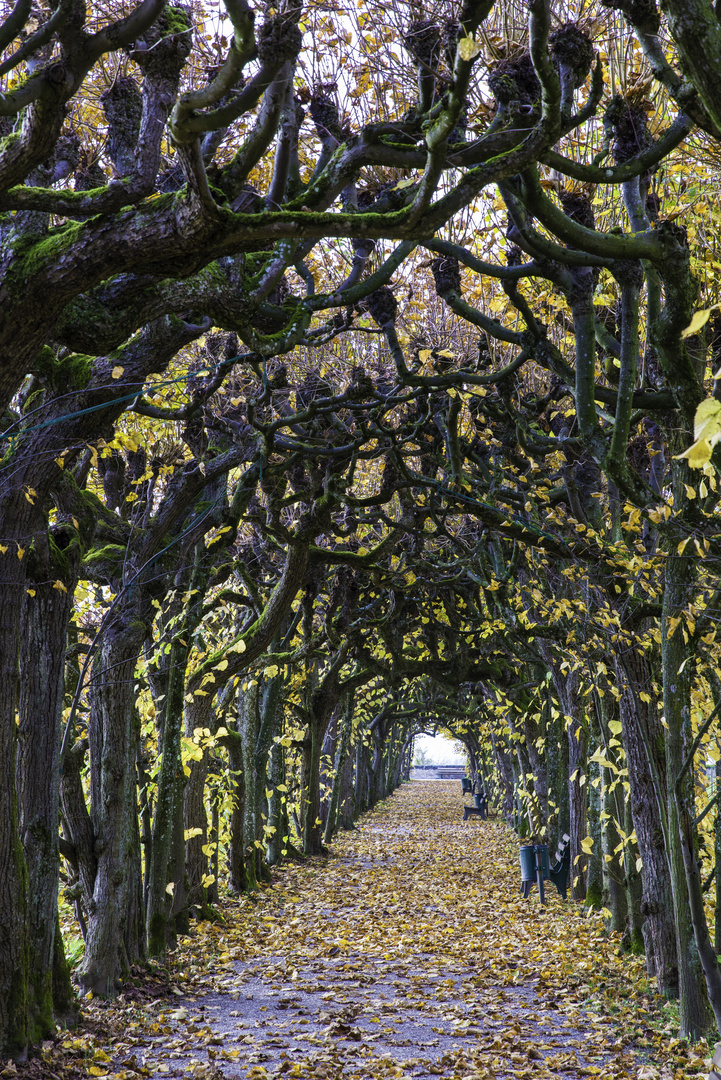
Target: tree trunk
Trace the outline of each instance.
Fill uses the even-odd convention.
[[[524,745],[533,777],[534,804],[537,817],[537,826],[540,837],[546,842],[548,833],[548,783],[545,753],[536,745],[541,733],[540,725],[526,714],[523,721],[523,727],[525,739]],[[488,795],[488,787],[486,782],[486,792]]]
[[[207,895],[203,881],[208,873],[209,866],[207,857],[202,850],[208,843],[207,830],[208,826],[205,802],[205,787],[208,770],[208,756],[206,752],[197,760],[190,758],[187,764],[188,774],[186,778],[184,793],[184,825],[188,838],[186,845],[186,869],[188,884],[188,908],[193,917],[204,917],[207,912]],[[191,740],[196,729],[210,728],[211,697],[193,696],[193,700],[185,703],[184,714],[184,735]]]
[[[228,863],[230,887],[238,895],[248,890],[244,842],[245,786],[242,739],[238,732],[230,732],[226,744],[228,753],[231,789],[231,809],[229,831]]]
[[[337,822],[338,828],[346,830],[353,828],[355,803],[354,792],[355,754],[350,749],[347,755],[341,777]]]
[[[588,804],[588,835],[593,839],[592,852],[589,857],[586,890],[586,898],[585,902],[588,907],[598,910],[604,906],[604,880],[601,813],[602,801],[602,794],[600,790],[601,776],[600,768],[597,761],[589,762],[588,773],[588,785],[589,789]]]
[[[491,737],[497,772],[502,791],[502,813],[506,821],[511,824],[514,811],[514,796],[513,775],[510,757],[504,748],[500,747],[496,735],[492,732]]]
[[[303,852],[307,855],[317,855],[322,853],[323,849],[320,819],[320,768],[323,740],[325,733],[324,717],[314,716],[310,724],[309,745],[304,755],[305,761],[305,794],[303,820]]]
[[[616,699],[610,692],[609,683],[604,679],[603,696],[596,694],[595,700],[601,746],[610,766],[600,765],[601,790],[602,794],[601,849],[603,853],[604,901],[611,913],[607,925],[610,930],[623,933],[626,929],[628,910],[625,867],[619,827],[624,820],[625,795],[618,773],[611,765],[617,764],[613,744],[619,721],[615,704]]]
[[[653,963],[659,992],[669,997],[677,997],[679,993],[679,979],[673,896],[664,836],[666,811],[665,777],[666,773],[664,730],[660,722],[653,693],[651,664],[647,656],[638,649],[628,648],[615,661],[616,678],[620,693],[619,705],[629,776],[631,813],[643,866],[641,912],[648,920],[649,928],[646,938],[652,942]],[[641,694],[650,699],[645,701]]]
[[[667,854],[671,879],[679,972],[680,1036],[693,1039],[701,1037],[711,1028],[712,1020],[706,985],[694,933],[694,921],[691,914],[682,836],[685,831],[685,793],[676,789],[684,759],[686,734],[690,729],[690,681],[691,669],[690,650],[684,632],[684,612],[688,610],[695,573],[694,559],[677,554],[677,545],[681,538],[680,532],[669,537],[670,549],[666,559],[662,617],[663,704],[667,730],[666,746]],[[717,1016],[717,1023],[721,1026],[721,1011]],[[677,493],[675,503],[680,504],[680,497]]]
[[[260,842],[262,832],[260,819],[261,805],[264,789],[265,773],[259,774],[256,768],[256,752],[260,727],[260,693],[258,683],[253,681],[247,690],[240,689],[237,696],[238,728],[241,740],[243,760],[244,789],[243,836],[243,855],[245,863],[246,888],[250,890],[256,889],[258,884],[258,872],[259,850],[255,845]]]
[[[624,857],[627,907],[628,911],[627,922],[627,934],[625,944],[634,955],[643,955],[645,948],[642,930],[643,917],[641,912],[642,898],[642,878],[636,867],[638,852],[637,844],[627,840],[624,852]],[[633,830],[632,813],[627,800],[625,806],[624,832],[630,837]]]
[[[121,978],[138,958],[143,931],[133,924],[142,913],[136,910],[137,893],[143,889],[134,878],[139,869],[139,838],[137,820],[135,769],[138,735],[135,718],[135,668],[145,635],[145,626],[136,619],[123,620],[117,615],[116,621],[107,628],[95,659],[89,693],[91,701],[89,730],[91,769],[91,816],[97,856],[97,868],[92,896],[86,898],[88,929],[85,955],[80,971],[80,982],[85,992],[92,990],[96,996],[111,997],[118,991]]]
[[[53,978],[59,878],[59,757],[63,703],[65,647],[73,593],[56,589],[49,583],[34,584],[34,597],[27,596],[23,605],[21,628],[23,647],[20,663],[20,679],[17,774],[20,834],[25,852],[28,877],[28,1031],[30,1042],[37,1043],[55,1031],[53,1016]],[[62,950],[62,939],[57,944]]]
[[[585,858],[580,845],[586,835],[587,795],[585,780],[586,758],[586,733],[584,727],[584,707],[580,697],[578,675],[567,668],[563,670],[552,664],[551,668],[553,681],[564,715],[561,720],[565,727],[568,750],[568,801],[571,871],[571,894],[574,899],[584,900],[586,894],[585,877]],[[544,656],[550,651],[543,648]]]
[[[336,831],[344,778],[346,774],[346,761],[351,739],[354,705],[354,695],[349,693],[345,706],[339,732],[335,755],[332,787],[328,807],[323,840],[326,845],[330,843]]]
[[[721,954],[721,757],[716,761],[716,800],[714,830],[715,879],[715,911],[714,934],[714,947],[717,955]]]
[[[24,569],[13,548],[2,556],[3,584],[0,594],[0,1051],[4,1057],[23,1055],[28,1041],[27,1014],[28,989],[27,874],[23,850],[18,831],[18,813],[16,787],[16,719],[20,617],[24,592]]]
[[[272,792],[271,796],[268,802],[268,834],[266,850],[266,858],[269,866],[277,865],[281,860],[281,856],[283,845],[283,804],[286,794],[278,789],[280,785],[285,786],[284,759],[284,751],[280,741],[273,743],[270,753],[269,762],[269,786]]]
[[[623,817],[623,792],[618,780],[610,768],[603,767],[601,771],[603,786],[603,800],[604,818],[602,830],[602,846],[604,854],[604,875],[608,909],[612,912],[607,928],[623,934],[627,923],[628,909],[624,861],[618,824]]]
[[[168,943],[175,935],[173,912],[173,894],[177,883],[171,876],[170,860],[175,821],[175,803],[181,766],[181,733],[183,713],[184,679],[188,648],[174,638],[171,643],[168,659],[168,676],[165,691],[165,708],[159,750],[162,757],[158,780],[147,881],[147,893],[145,919],[147,950],[149,956],[164,956]],[[167,888],[170,883],[172,890],[169,894]]]

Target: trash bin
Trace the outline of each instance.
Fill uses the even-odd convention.
[[[472,793],[472,787],[471,782],[469,778],[464,776],[461,781],[462,785],[462,794],[468,794]]]
[[[534,845],[522,845],[520,848],[520,855],[521,877],[522,881],[528,881],[535,882],[536,878],[536,863]]]
[[[539,896],[541,903],[545,904],[544,880],[550,879],[550,866],[548,849],[547,845],[522,845],[519,850],[521,870],[521,892],[524,898],[528,898],[533,885],[537,884],[539,888]]]

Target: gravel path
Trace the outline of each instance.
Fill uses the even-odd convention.
[[[296,1077],[455,1077],[467,1080],[571,1080],[592,1075],[606,1080],[636,1077],[639,1061],[619,1038],[612,1019],[590,1009],[588,978],[600,978],[615,949],[595,919],[587,920],[549,889],[549,905],[542,909],[535,894],[526,902],[518,896],[517,843],[501,822],[463,821],[459,783],[418,781],[406,785],[355,831],[340,838],[330,859],[285,869],[258,900],[238,903],[243,926],[254,923],[254,956],[235,943],[231,921],[207,940],[218,960],[209,965],[212,992],[155,1005],[155,1013],[116,1050],[115,1066],[173,1077],[258,1078],[266,1075]]]

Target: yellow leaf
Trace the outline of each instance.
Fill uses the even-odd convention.
[[[28,588],[26,591],[29,596],[34,597],[36,594],[36,590]]]
[[[594,840],[591,836],[587,836],[581,843],[581,848],[584,853],[590,855],[592,854]]]
[[[59,580],[56,580],[53,585],[53,588],[63,592],[67,593],[67,588],[63,582]]]
[[[697,408],[694,419],[694,439],[698,440],[704,438],[708,439],[713,446],[721,437],[721,403],[714,398],[709,398],[701,402]]]
[[[702,329],[708,320],[714,308],[703,309],[695,312],[690,323],[681,333],[681,338],[686,338],[695,334]]]
[[[113,380],[117,380],[121,378],[124,373],[124,367],[120,366],[115,366],[111,373],[111,377]]]
[[[458,53],[464,61],[469,61],[481,53],[481,46],[471,36],[465,36],[458,41]]]
[[[25,553],[25,549],[19,545],[18,544],[17,551],[17,556],[20,561],[23,558]]]
[[[712,453],[713,447],[707,439],[701,439],[690,446],[687,450],[680,454],[675,456],[678,460],[684,458],[688,460],[689,467],[701,469],[710,461]]]
[[[184,839],[187,843],[187,841],[194,837],[202,834],[202,829],[197,827],[189,829],[184,830]]]
[[[165,892],[166,891],[170,896],[174,895],[175,882],[169,882],[166,886]]]

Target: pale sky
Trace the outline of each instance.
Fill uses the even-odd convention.
[[[415,754],[420,750],[424,750],[428,758],[428,764],[446,765],[455,764],[461,765],[465,763],[465,757],[454,750],[455,743],[450,739],[441,735],[433,737],[426,735],[420,735],[415,738],[414,746]]]

